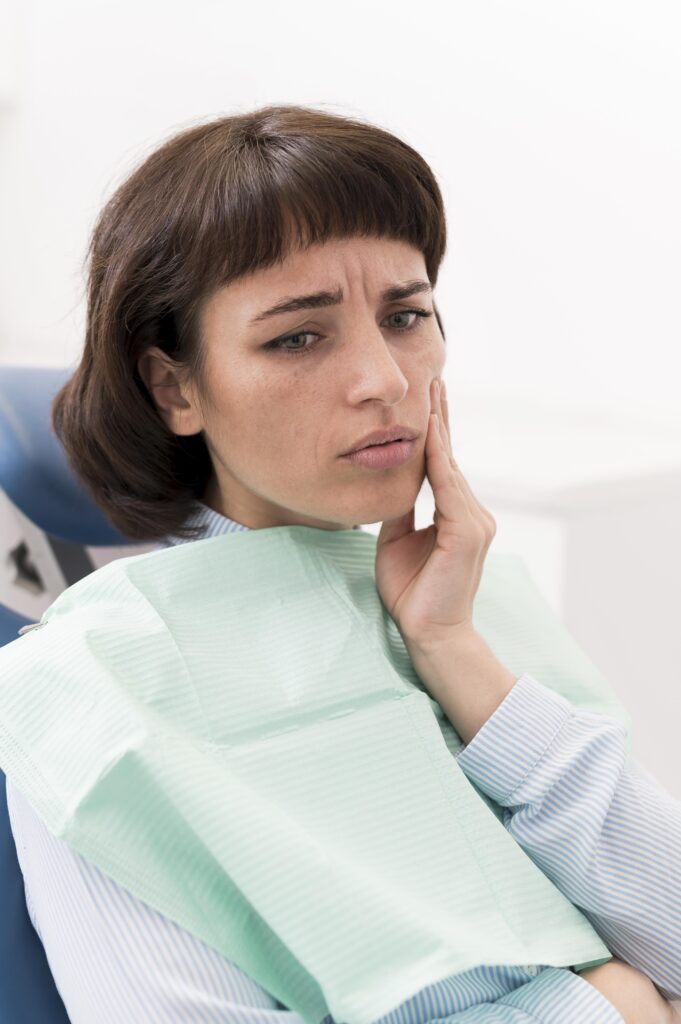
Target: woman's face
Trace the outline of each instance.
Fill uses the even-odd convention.
[[[422,253],[401,241],[355,237],[319,244],[289,256],[281,266],[257,272],[217,291],[204,307],[200,330],[206,352],[205,391],[199,403],[193,390],[182,389],[185,402],[166,405],[165,419],[176,433],[191,434],[203,430],[215,471],[201,499],[210,507],[252,529],[298,524],[333,530],[395,518],[412,508],[425,477],[425,444],[430,406],[431,379],[442,375],[446,348],[433,311],[433,301]],[[400,424],[419,433],[412,458],[401,466],[373,470],[339,457],[371,431]],[[323,292],[343,294],[341,298],[315,306],[264,316],[264,311],[295,297]],[[417,281],[428,288],[392,302],[381,297],[385,290]],[[267,345],[289,335],[296,335],[276,348]],[[421,309],[433,315],[420,318],[409,309]]]

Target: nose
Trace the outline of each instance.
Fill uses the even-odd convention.
[[[364,331],[353,352],[350,356],[355,382],[351,389],[353,401],[360,402],[369,399],[379,399],[386,404],[396,404],[403,399],[409,389],[409,381],[394,357],[389,344],[379,329]]]

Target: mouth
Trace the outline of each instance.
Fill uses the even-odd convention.
[[[399,467],[411,459],[417,450],[417,438],[405,438],[387,442],[381,442],[361,448],[345,454],[342,459],[358,466],[362,466],[371,469],[389,469]]]
[[[418,432],[409,427],[404,425],[397,424],[388,428],[375,430],[369,433],[363,438],[359,440],[353,448],[343,453],[343,456],[349,455],[366,448],[372,447],[385,446],[391,443],[400,442],[407,442],[415,440],[418,436]]]

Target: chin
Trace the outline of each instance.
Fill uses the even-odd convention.
[[[394,488],[394,493],[389,494],[389,488],[377,482],[370,491],[365,483],[365,492],[344,518],[354,524],[362,525],[376,523],[401,517],[410,511],[414,505],[420,491],[420,485],[416,488],[412,482],[406,481]]]

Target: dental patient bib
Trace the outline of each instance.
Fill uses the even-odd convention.
[[[338,1023],[370,1024],[431,983],[481,964],[542,964],[583,969],[613,956],[585,916],[548,879],[504,828],[502,809],[469,781],[454,759],[462,740],[415,672],[400,632],[382,603],[375,584],[376,536],[362,531],[285,526],[225,534],[112,561],[69,587],[46,610],[40,623],[0,650],[0,765],[53,833],[140,899],[229,958],[287,1007],[314,1024],[330,1013]],[[630,727],[627,712],[544,603],[519,557],[490,552],[474,603],[474,625],[497,657],[517,677],[528,672],[581,708],[611,715]]]

